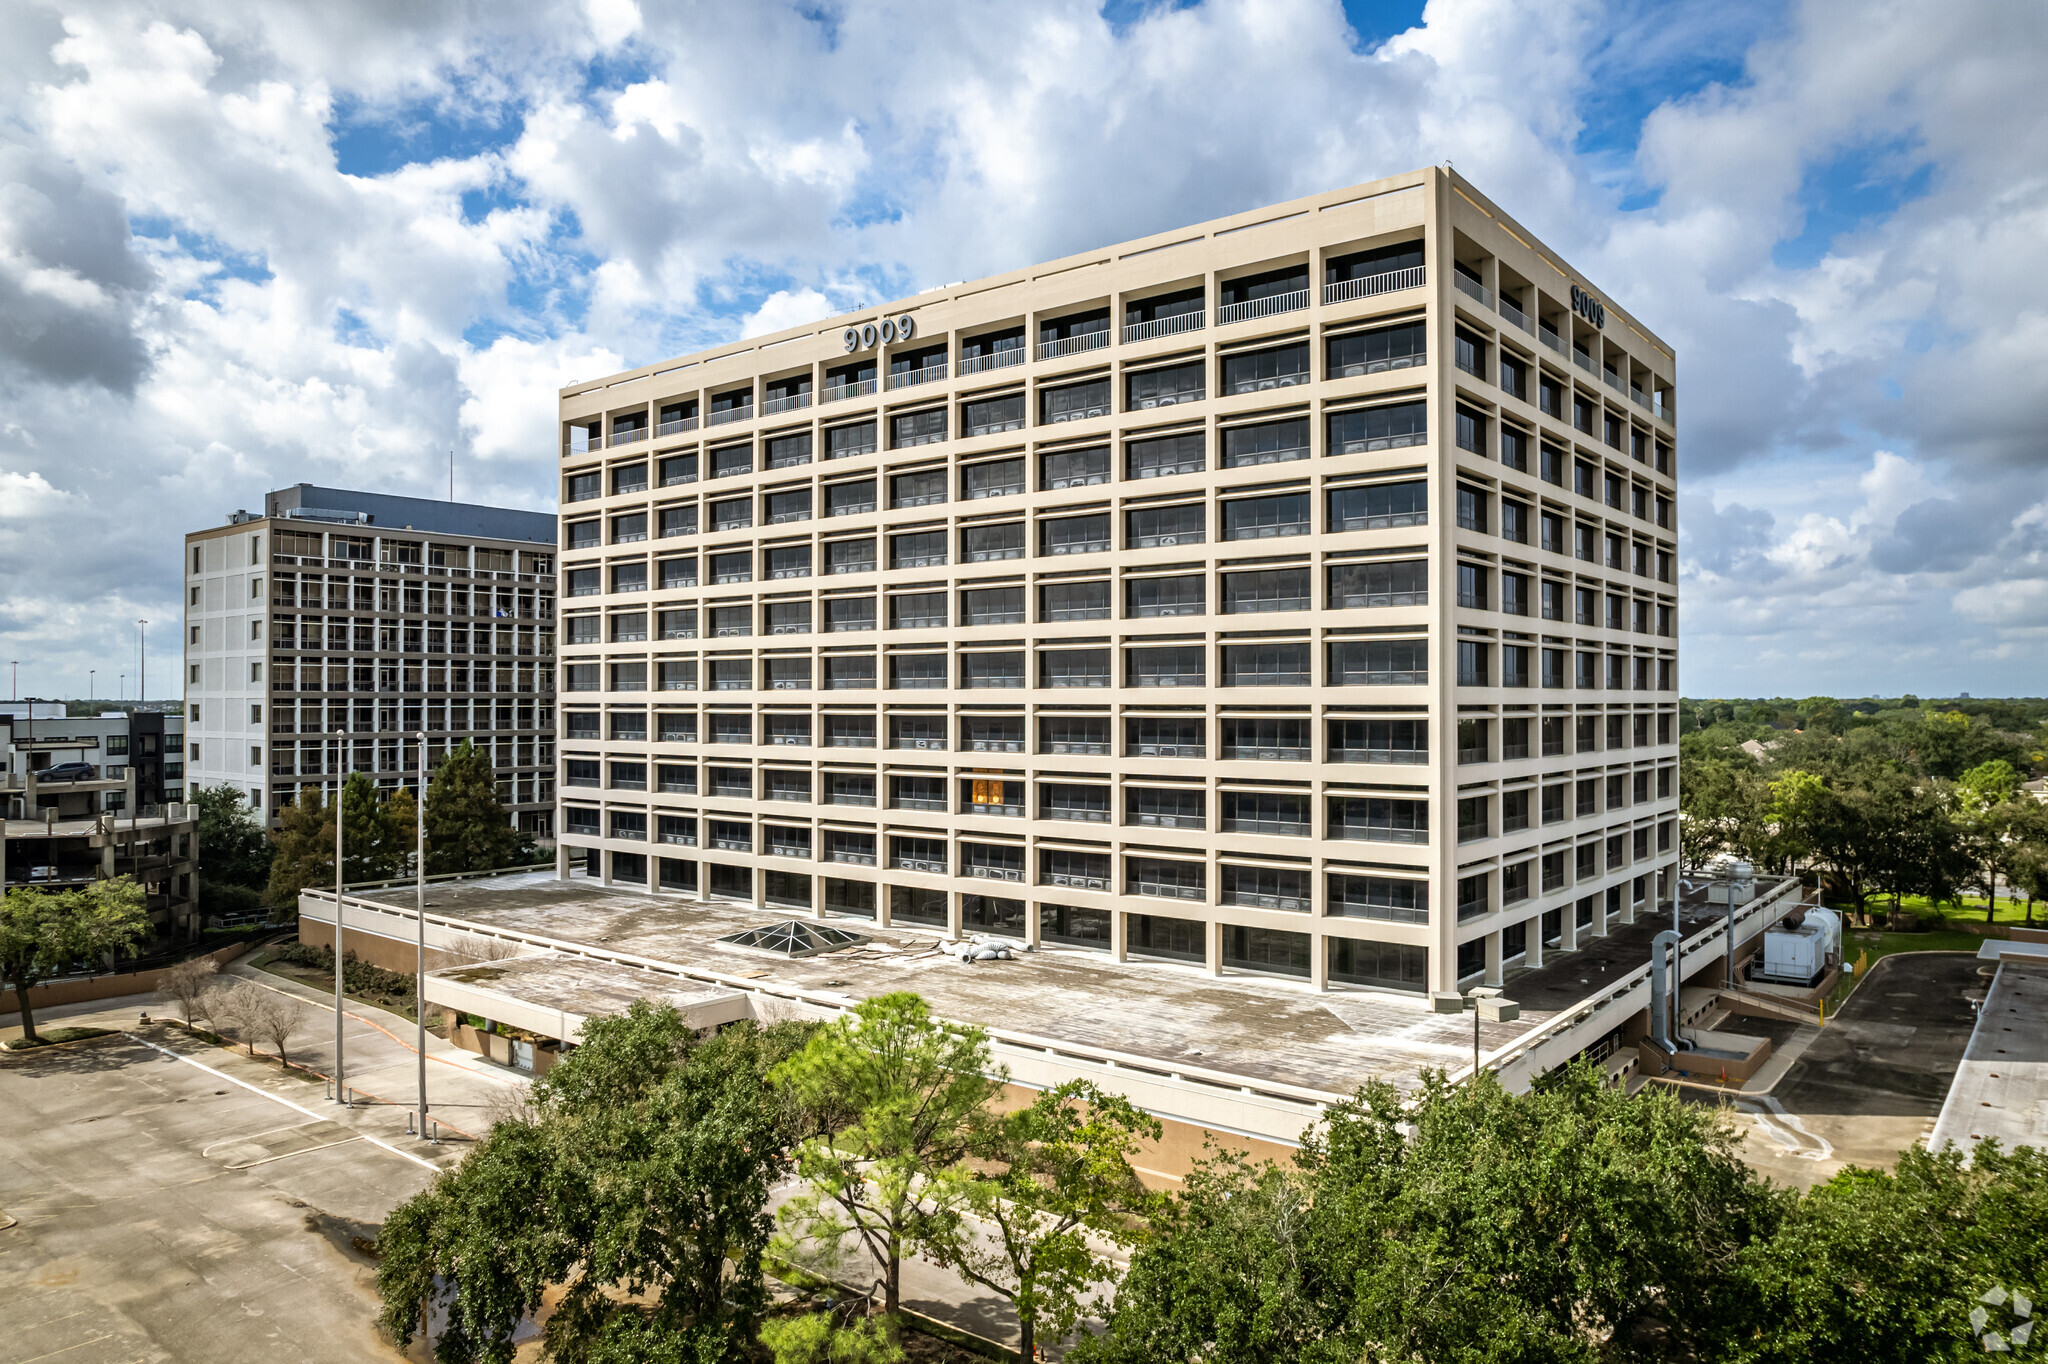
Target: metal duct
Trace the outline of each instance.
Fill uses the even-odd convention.
[[[1671,985],[1667,978],[1681,936],[1673,930],[1664,930],[1653,937],[1650,1019],[1651,1038],[1665,1055],[1672,1055],[1678,1050],[1669,1025]]]

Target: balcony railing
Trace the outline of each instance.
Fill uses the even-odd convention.
[[[1111,333],[1106,328],[1099,331],[1089,332],[1051,341],[1040,342],[1037,348],[1037,359],[1042,360],[1053,359],[1107,347],[1111,341]]]
[[[755,414],[754,406],[750,403],[739,407],[712,412],[707,419],[707,425],[713,426],[727,424],[752,418]]]
[[[812,397],[808,391],[792,395],[767,399],[762,404],[760,410],[763,415],[768,415],[811,407]]]
[[[1024,363],[1027,353],[1026,349],[1021,345],[1014,348],[961,359],[956,369],[956,377],[962,377],[1017,365]]]
[[[888,379],[888,387],[893,390],[941,380],[947,378],[947,364],[943,360],[920,369],[891,373]]]
[[[643,426],[620,431],[615,430],[610,436],[607,442],[607,448],[616,448],[648,439],[648,430]]]
[[[1418,266],[1324,285],[1323,304],[1328,305],[1341,303],[1424,285],[1426,281],[1426,267]]]
[[[1236,745],[1225,744],[1221,756],[1226,760],[1306,762],[1310,760],[1310,750],[1306,747]]]
[[[1198,310],[1145,322],[1125,325],[1122,330],[1122,339],[1127,344],[1201,329],[1205,324],[1204,315]]]
[[[1497,301],[1497,308],[1501,315],[1517,327],[1526,332],[1533,332],[1534,328],[1524,313],[1513,303],[1504,297]]]
[[[1424,748],[1367,748],[1333,747],[1330,751],[1330,761],[1341,763],[1352,763],[1418,765],[1426,765],[1429,759],[1428,749]]]
[[[1539,328],[1537,335],[1540,343],[1562,356],[1566,354],[1567,350],[1561,338],[1554,331]]]
[[[1490,308],[1493,304],[1493,297],[1491,291],[1459,272],[1454,272],[1454,287],[1483,306]]]
[[[691,416],[672,421],[664,422],[658,425],[655,431],[657,439],[696,430],[698,426],[698,417]]]
[[[1216,324],[1222,326],[1308,308],[1311,300],[1311,291],[1305,287],[1303,289],[1238,303],[1218,306]]]
[[[826,387],[820,399],[821,404],[836,402],[867,395],[874,394],[878,388],[877,380],[867,379],[848,384],[831,385]]]
[[[1589,354],[1584,353],[1575,349],[1572,353],[1573,364],[1590,375],[1597,376],[1598,371]]]

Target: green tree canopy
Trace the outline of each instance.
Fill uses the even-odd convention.
[[[488,758],[466,740],[447,755],[433,771],[426,795],[426,818],[430,874],[486,871],[514,864],[522,842],[496,792],[495,777]]]
[[[587,1023],[581,1045],[533,1085],[531,1117],[500,1122],[462,1163],[392,1213],[379,1237],[382,1325],[401,1344],[411,1341],[430,1303],[449,1313],[434,1357],[452,1364],[511,1361],[513,1331],[548,1298],[559,1297],[543,1337],[548,1359],[576,1364],[660,1358],[709,1364],[746,1359],[765,1300],[761,1260],[773,1229],[766,1207],[770,1189],[783,1175],[798,1122],[766,1077],[806,1040],[807,1025],[738,1026],[701,1042],[674,1009],[636,1002],[626,1015]]]
[[[814,1134],[796,1149],[796,1168],[809,1187],[785,1204],[781,1215],[793,1238],[832,1251],[853,1235],[879,1267],[887,1313],[899,1310],[902,1257],[941,1234],[947,1211],[940,1200],[947,1186],[935,1178],[967,1156],[989,1117],[985,1105],[1001,1091],[1004,1075],[991,1066],[986,1033],[934,1020],[924,1000],[911,992],[872,997],[820,1030],[773,1076],[808,1113]]]
[[[150,934],[144,889],[127,875],[73,890],[57,890],[40,887],[17,887],[0,892],[0,976],[15,989],[25,1040],[37,1038],[31,998],[32,987],[63,970],[73,960],[94,961],[110,954],[125,953]]]

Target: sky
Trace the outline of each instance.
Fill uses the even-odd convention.
[[[138,619],[148,619],[153,696],[176,684],[182,537],[297,481],[441,497],[452,449],[461,499],[553,510],[555,392],[561,385],[944,284],[1446,160],[1678,349],[1682,688],[1688,695],[2048,694],[2048,5],[2001,0],[1784,4],[1663,0],[1297,0],[713,3],[346,0],[0,1],[0,654],[31,696],[134,695]]]

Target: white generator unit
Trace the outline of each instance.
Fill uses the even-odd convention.
[[[1784,920],[1765,934],[1761,962],[1753,977],[1771,982],[1805,986],[1816,985],[1839,958],[1841,939],[1840,919],[1834,912],[1823,908],[1808,907],[1791,911]]]

